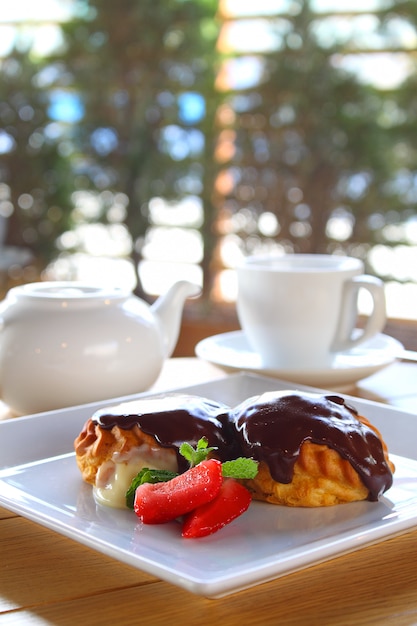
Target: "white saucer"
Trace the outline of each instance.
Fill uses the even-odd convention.
[[[362,344],[348,352],[340,353],[336,356],[332,367],[323,369],[312,370],[294,369],[267,369],[262,366],[260,355],[254,352],[249,345],[243,331],[235,331],[209,337],[199,342],[195,349],[196,355],[200,358],[229,370],[249,371],[297,383],[316,387],[329,388],[350,385],[373,374],[392,363],[403,348],[402,344],[394,338],[383,334],[379,334],[371,340]]]

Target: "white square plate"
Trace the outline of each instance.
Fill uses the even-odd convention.
[[[72,450],[73,441],[85,422],[96,408],[115,403],[115,400],[92,404],[0,422],[0,503],[7,508],[103,553],[197,594],[209,597],[219,597],[340,555],[404,532],[417,524],[417,456],[414,443],[417,439],[417,416],[377,403],[351,398],[350,402],[380,429],[391,451],[396,468],[393,487],[376,503],[362,502],[317,509],[295,509],[254,502],[245,514],[214,535],[198,540],[182,539],[177,522],[158,526],[145,526],[138,521],[133,512],[110,509],[95,504],[90,486],[83,483]],[[299,388],[286,382],[253,375],[238,374],[222,380],[181,389],[233,405],[250,396],[267,390]]]

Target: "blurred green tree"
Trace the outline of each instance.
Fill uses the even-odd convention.
[[[415,100],[410,100],[415,78],[396,89],[385,90],[360,82],[357,76],[337,66],[338,55],[346,52],[346,43],[323,46],[316,35],[318,18],[309,0],[300,0],[291,4],[292,11],[270,20],[280,43],[275,51],[264,52],[260,79],[253,86],[243,89],[229,89],[227,101],[236,118],[233,127],[236,133],[234,155],[225,168],[233,180],[221,202],[236,225],[235,234],[239,235],[243,253],[253,253],[278,244],[286,251],[314,253],[342,252],[362,257],[366,261],[369,250],[376,242],[394,246],[399,241],[385,238],[385,227],[392,221],[402,223],[416,213],[415,198],[403,192],[404,166],[415,176],[417,165],[415,147],[417,140],[417,126],[412,122]],[[401,2],[400,6],[377,14],[381,33],[387,20],[398,16],[397,9],[412,22],[416,7]],[[265,211],[275,217],[264,228]],[[406,94],[409,109],[405,112],[401,103]]]
[[[26,52],[15,50],[0,64],[0,209],[4,230],[1,244],[8,248],[28,252],[25,256],[27,265],[34,263],[40,270],[57,255],[56,241],[58,236],[72,226],[71,214],[73,207],[71,195],[73,189],[71,164],[62,150],[62,133],[58,125],[54,124],[48,114],[49,102],[48,96],[38,79],[43,68],[42,63],[34,62]]]
[[[83,18],[75,19],[63,27],[66,45],[65,72],[61,79],[66,88],[70,87],[79,95],[83,111],[82,117],[73,130],[72,140],[79,154],[73,161],[76,174],[74,186],[96,192],[100,206],[97,219],[107,224],[117,219],[125,226],[132,240],[131,255],[136,272],[142,257],[142,251],[150,221],[149,202],[156,196],[168,201],[177,201],[187,196],[200,196],[203,208],[204,224],[199,225],[204,232],[205,252],[202,261],[205,285],[210,283],[209,261],[213,244],[210,236],[214,214],[209,182],[213,165],[213,127],[219,96],[214,89],[216,66],[216,43],[218,28],[215,18],[217,0],[121,0],[116,3],[111,0],[85,0]],[[107,193],[103,197],[102,190],[124,195],[124,210],[116,219]],[[139,273],[137,292],[143,296]]]

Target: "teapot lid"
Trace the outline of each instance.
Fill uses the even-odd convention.
[[[110,287],[75,281],[42,281],[40,282],[30,283],[14,287],[8,292],[8,295],[32,299],[49,300],[74,300],[113,299],[111,300],[124,298],[130,295],[131,291],[117,287]]]

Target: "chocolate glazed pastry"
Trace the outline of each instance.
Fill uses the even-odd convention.
[[[252,457],[260,462],[257,478],[246,483],[256,499],[292,506],[321,506],[366,499],[374,501],[392,485],[393,464],[389,461],[387,450],[379,432],[340,397],[336,395],[323,395],[286,391],[268,393],[248,399],[230,411],[230,418],[243,455]]]
[[[200,438],[206,437],[209,446],[217,449],[211,454],[223,461],[236,456],[236,443],[232,436],[228,419],[228,406],[197,396],[172,393],[137,400],[98,410],[85,424],[83,429],[74,442],[77,463],[86,482],[94,485],[97,500],[110,506],[124,507],[124,495],[132,479],[143,467],[167,470],[174,472],[184,472],[188,467],[188,463],[179,452],[180,445],[184,442],[188,442],[195,447]]]

